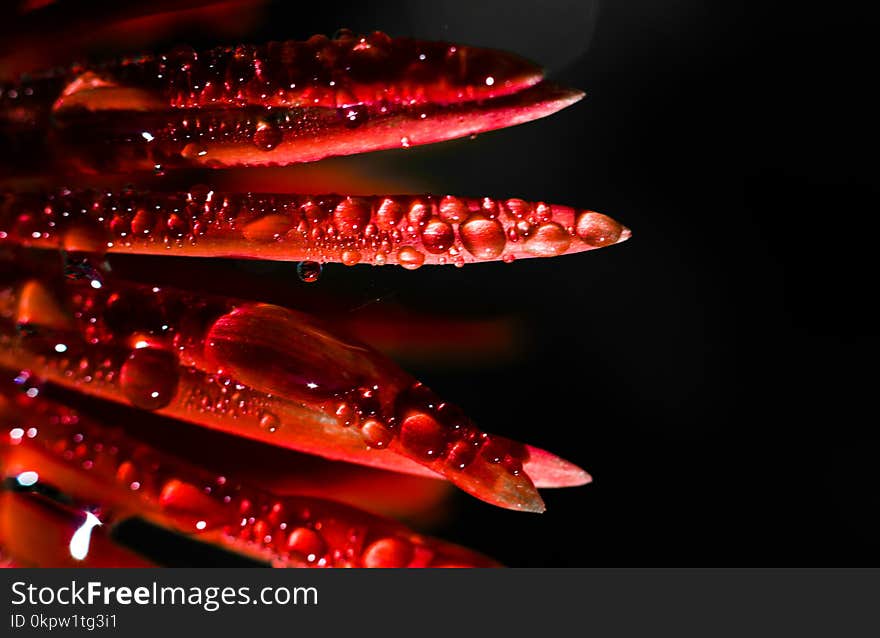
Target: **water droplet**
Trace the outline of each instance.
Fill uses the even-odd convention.
[[[244,384],[261,391],[279,395],[292,400],[314,401],[317,397],[330,397],[357,387],[363,378],[369,379],[377,374],[376,361],[362,346],[345,342],[337,335],[329,333],[312,318],[282,307],[266,304],[249,304],[218,318],[209,329],[204,340],[204,356],[209,363]]]
[[[110,223],[110,229],[112,234],[117,237],[124,237],[131,233],[131,222],[126,215],[116,214],[112,219]]]
[[[569,247],[571,243],[571,236],[563,227],[554,222],[545,222],[538,227],[526,241],[524,246],[526,251],[533,255],[544,257],[555,256],[563,254]]]
[[[283,132],[277,127],[268,123],[262,122],[258,125],[253,137],[253,142],[256,147],[265,151],[269,151],[277,147],[283,140]]]
[[[156,410],[167,406],[174,397],[178,386],[178,362],[174,353],[159,349],[147,347],[134,350],[120,369],[120,385],[121,389],[130,402],[137,407],[149,410]]]
[[[446,440],[444,427],[436,420],[428,414],[419,412],[409,415],[404,418],[401,428],[400,439],[403,446],[411,453],[423,459],[430,460],[436,459],[444,449]]]
[[[426,224],[431,215],[431,209],[426,203],[420,200],[416,200],[412,202],[407,213],[407,221],[409,225],[415,228],[421,228]]]
[[[478,447],[469,441],[458,441],[451,447],[448,457],[447,462],[453,469],[461,470],[470,464],[476,458]]]
[[[322,273],[322,266],[320,263],[312,261],[304,261],[297,264],[297,275],[301,281],[309,283],[317,281]]]
[[[354,236],[363,231],[364,228],[370,219],[370,206],[368,201],[362,198],[350,197],[345,197],[335,208],[333,214],[333,220],[335,225],[341,236],[346,237]]]
[[[405,148],[409,148],[411,144],[410,138],[408,136],[404,136],[400,138],[401,147]]]
[[[584,211],[577,217],[576,226],[576,233],[583,242],[594,247],[601,247],[616,243],[620,238],[623,231],[623,226],[609,217],[593,211]]]
[[[450,196],[446,196],[441,201],[439,205],[439,215],[442,220],[450,224],[464,222],[467,218],[469,214],[469,209],[460,199]]]
[[[287,547],[290,551],[299,553],[312,562],[325,553],[326,546],[320,535],[315,531],[305,527],[297,527],[289,534],[287,542]]]
[[[166,226],[169,236],[178,239],[186,236],[190,229],[188,220],[183,216],[173,212],[167,219]]]
[[[392,438],[392,433],[382,422],[376,419],[366,419],[361,426],[361,432],[365,441],[370,447],[379,448],[384,448],[389,444]]]
[[[358,264],[361,258],[361,253],[356,250],[344,250],[341,255],[341,260],[344,265],[351,266]]]
[[[506,241],[504,229],[497,220],[487,218],[480,215],[475,215],[459,227],[459,231],[462,242],[467,250],[475,257],[479,259],[494,259],[500,256],[503,251]]]
[[[540,202],[535,205],[534,214],[534,222],[539,223],[548,222],[553,219],[553,210],[551,206],[543,202]]]
[[[138,209],[135,215],[131,222],[131,230],[134,235],[139,236],[147,235],[154,230],[156,223],[156,218],[152,213],[144,209]]]
[[[217,520],[216,512],[221,505],[196,485],[176,478],[172,478],[163,484],[159,494],[158,502],[165,509],[167,513],[176,517],[183,523],[200,531],[205,530]]]
[[[336,409],[335,414],[340,424],[344,427],[349,427],[356,424],[358,420],[358,416],[356,411],[352,405],[343,401],[342,403],[338,404]]]
[[[367,547],[362,556],[363,566],[369,568],[400,568],[408,566],[414,556],[414,549],[412,545],[403,539],[389,537],[374,542]]]
[[[399,264],[406,269],[413,270],[419,268],[424,263],[425,255],[411,246],[406,246],[399,249],[397,253],[397,259]]]
[[[515,260],[515,255],[511,253],[507,253],[502,257],[502,261],[505,263],[509,264],[514,262]]]
[[[376,224],[380,230],[387,231],[393,230],[401,220],[404,212],[402,204],[394,199],[390,198],[385,198],[378,207],[375,218]]]
[[[527,217],[532,212],[531,205],[522,199],[513,198],[507,200],[505,204],[511,215],[519,219]]]
[[[280,421],[274,413],[270,412],[263,412],[260,417],[259,424],[260,429],[270,433],[275,433],[280,427]]]
[[[440,254],[446,252],[452,245],[454,241],[454,232],[451,226],[439,218],[433,218],[427,222],[422,232],[422,241],[426,250],[434,254]]]

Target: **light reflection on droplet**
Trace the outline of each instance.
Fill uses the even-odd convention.
[[[77,560],[83,560],[87,556],[89,549],[92,530],[94,527],[102,525],[100,519],[91,512],[85,511],[86,519],[80,527],[76,530],[71,538],[69,545],[69,550],[72,557]]]
[[[28,487],[32,486],[38,482],[39,476],[37,472],[33,471],[25,471],[18,474],[16,480],[18,484],[24,487]]]
[[[59,353],[63,353],[67,351],[68,348],[66,344],[60,343],[59,343],[54,346],[54,350]]]

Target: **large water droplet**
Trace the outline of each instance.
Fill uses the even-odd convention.
[[[439,214],[442,220],[448,223],[460,223],[465,221],[469,214],[469,208],[459,199],[452,196],[446,196],[441,201],[439,207]]]
[[[376,214],[376,224],[380,230],[389,231],[395,228],[402,218],[404,210],[402,204],[394,199],[390,198],[384,198],[378,208]]]
[[[601,247],[616,243],[620,238],[623,231],[623,226],[611,218],[599,213],[591,211],[583,211],[576,220],[576,233],[583,242],[594,247]]]
[[[411,453],[425,460],[434,460],[443,452],[446,442],[445,429],[439,422],[429,415],[424,413],[414,413],[404,418],[401,428],[400,440],[403,446]]]
[[[426,250],[434,254],[441,254],[447,251],[452,245],[454,241],[454,232],[450,225],[439,218],[433,218],[427,222],[422,232],[422,241]]]
[[[177,390],[179,378],[177,358],[174,353],[155,348],[148,347],[134,350],[123,365],[120,372],[120,387],[130,402],[137,407],[149,410],[156,410],[167,406],[174,397]]]
[[[370,352],[361,346],[344,342],[321,327],[310,317],[278,306],[252,303],[218,318],[209,330],[205,340],[205,356],[211,363],[237,380],[256,389],[294,399],[310,401],[318,397],[329,397],[362,385],[378,376]]]
[[[525,242],[525,247],[526,251],[535,256],[547,257],[561,255],[569,248],[571,241],[571,235],[561,226],[554,222],[546,222],[541,224]]]
[[[341,236],[353,236],[363,231],[364,228],[370,219],[370,209],[369,202],[360,198],[347,197],[340,202],[334,210],[333,215],[334,223]]]
[[[476,214],[459,227],[459,231],[462,242],[467,250],[478,259],[494,259],[502,254],[506,241],[504,229],[497,220],[487,218]]]

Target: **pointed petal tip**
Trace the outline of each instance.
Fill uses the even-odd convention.
[[[586,92],[576,89],[572,89],[570,88],[565,90],[565,100],[567,100],[567,105],[573,104],[580,101],[586,97]]]
[[[585,92],[575,89],[561,86],[546,82],[544,82],[534,87],[543,91],[542,102],[549,113],[553,113],[564,109],[580,101],[586,96]]]
[[[516,509],[524,512],[541,514],[546,512],[546,506],[540,495],[535,491],[533,495],[527,500],[516,505]]]
[[[592,476],[580,467],[562,458],[543,449],[527,446],[530,457],[528,462],[524,464],[524,470],[537,488],[551,488],[574,487],[583,486],[593,481]]]

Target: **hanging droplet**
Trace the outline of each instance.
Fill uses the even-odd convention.
[[[312,261],[305,261],[297,263],[297,274],[300,280],[304,282],[311,283],[318,280],[322,271],[322,266],[320,263]]]

